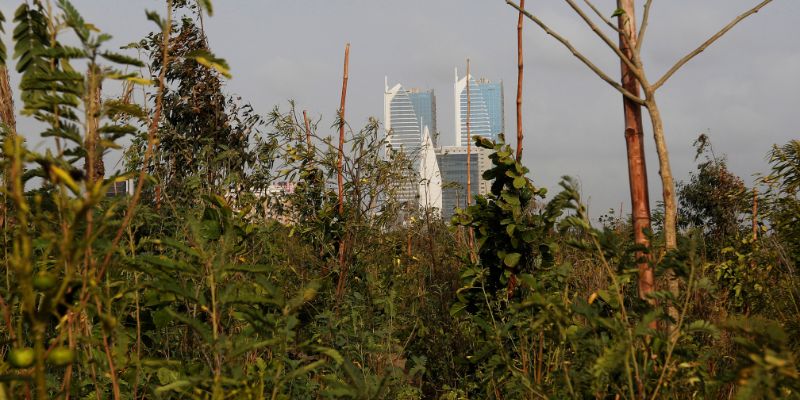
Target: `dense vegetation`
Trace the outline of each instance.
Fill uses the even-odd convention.
[[[19,115],[38,121],[39,132],[18,132],[12,118],[3,118],[3,180],[2,226],[5,273],[0,286],[0,353],[0,399],[26,398],[125,399],[163,398],[256,399],[352,398],[357,399],[513,399],[560,398],[643,399],[800,398],[800,223],[800,141],[768,148],[771,171],[761,178],[756,192],[727,169],[725,158],[714,154],[707,137],[698,138],[698,170],[679,187],[681,230],[678,250],[665,252],[661,231],[651,232],[651,248],[634,245],[630,220],[622,215],[603,215],[600,228],[592,225],[573,181],[566,177],[554,196],[535,184],[508,144],[476,138],[475,145],[492,149],[491,192],[446,222],[427,210],[412,211],[390,199],[411,165],[407,158],[382,158],[383,140],[377,120],[347,135],[342,213],[335,187],[338,150],[318,123],[307,122],[292,106],[260,117],[248,104],[222,91],[228,66],[210,51],[199,19],[212,8],[210,2],[171,1],[165,13],[148,12],[156,31],[120,54],[105,48],[109,37],[84,20],[67,0],[44,4],[37,0],[23,3],[3,27],[13,30],[13,57],[0,56],[0,67],[13,64],[21,75]],[[659,290],[640,300],[636,276],[641,256],[654,267],[661,287],[667,270],[679,279],[679,291]],[[295,181],[295,191],[265,205],[261,196],[272,181]],[[103,166],[103,155],[113,148],[125,152],[125,170],[114,173]],[[126,179],[136,183],[133,196],[107,197],[110,187]],[[54,149],[39,153],[25,141],[53,137]]]

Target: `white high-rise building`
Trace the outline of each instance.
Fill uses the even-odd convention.
[[[384,121],[387,138],[387,152],[400,152],[413,160],[414,170],[414,176],[409,176],[405,182],[398,182],[397,200],[402,203],[416,203],[421,207],[433,207],[441,209],[441,179],[437,163],[433,141],[430,132],[431,128],[424,124],[426,114],[415,109],[410,93],[399,84],[389,88],[387,79],[385,84],[384,103]]]
[[[494,83],[485,79],[475,80],[472,76],[459,78],[456,68],[454,89],[455,101],[455,146],[467,146],[468,139],[467,128],[467,113],[468,109],[467,82],[469,82],[469,97],[470,127],[469,132],[471,136],[480,136],[496,140],[498,136],[504,130],[503,89],[502,82]]]
[[[442,207],[442,177],[438,162],[435,146],[431,137],[428,127],[423,128],[423,140],[421,149],[418,160],[419,164],[419,207],[436,209],[441,213]]]

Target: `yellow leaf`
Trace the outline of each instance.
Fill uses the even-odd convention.
[[[128,77],[127,80],[135,84],[137,84],[147,86],[153,85],[154,83],[152,80],[140,77]]]
[[[58,177],[60,181],[67,185],[74,193],[79,194],[80,190],[77,184],[73,179],[68,172],[56,166],[51,165],[51,171]]]

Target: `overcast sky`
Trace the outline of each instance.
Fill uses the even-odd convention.
[[[384,76],[392,84],[435,89],[437,97],[438,126],[445,145],[453,143],[453,77],[456,66],[462,75],[469,56],[473,75],[505,82],[506,130],[515,132],[516,50],[516,11],[500,0],[215,0],[215,16],[204,21],[213,51],[228,61],[235,77],[227,83],[227,91],[242,96],[264,115],[276,105],[286,108],[287,100],[295,99],[299,107],[323,118],[322,127],[331,125],[339,102],[344,44],[351,42],[347,119],[354,128],[363,125],[371,115],[382,119]],[[730,168],[750,183],[754,173],[767,171],[765,156],[771,145],[800,137],[797,120],[800,106],[800,0],[776,0],[757,14],[749,17],[669,80],[658,95],[676,179],[686,179],[694,167],[692,141],[701,133],[709,133],[717,154],[727,153]],[[524,158],[535,184],[556,190],[560,175],[577,176],[595,217],[611,208],[629,210],[621,95],[596,77],[556,41],[525,20]],[[655,0],[643,51],[644,63],[652,82],[675,62],[744,10],[755,4],[757,0]],[[88,21],[115,36],[114,44],[122,45],[139,39],[152,29],[142,10],[164,8],[161,0],[72,0]],[[611,75],[618,76],[619,66],[610,50],[559,0],[528,0],[528,7]],[[646,143],[651,200],[659,200],[661,190],[653,141],[648,128]],[[597,6],[609,16],[616,7],[613,0],[596,0]],[[19,1],[3,0],[2,11],[8,16]]]

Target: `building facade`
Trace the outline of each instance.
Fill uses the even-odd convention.
[[[504,132],[504,115],[503,86],[502,82],[495,83],[485,79],[475,80],[472,76],[459,78],[456,69],[454,89],[455,101],[455,146],[466,146],[468,141],[467,122],[467,113],[469,109],[469,122],[470,126],[469,135],[474,136],[480,136],[496,140],[499,134]],[[466,89],[469,83],[469,97]]]
[[[431,136],[434,145],[436,145],[437,124],[436,119],[436,98],[434,90],[425,90],[417,88],[412,88],[407,90],[409,98],[419,121],[420,128],[424,130],[425,127],[427,127]]]
[[[432,90],[426,91],[416,89],[409,91],[399,84],[389,88],[387,78],[384,95],[384,119],[387,141],[387,153],[400,153],[412,160],[413,173],[398,183],[395,200],[401,203],[418,205],[420,207],[428,207],[441,208],[441,178],[436,160],[434,139],[431,134],[432,129],[428,124],[435,126],[435,95]]]
[[[482,179],[482,173],[491,168],[490,152],[486,149],[473,146],[470,153],[470,178],[471,196],[467,196],[467,146],[443,146],[438,149],[436,156],[441,176],[442,197],[441,208],[442,217],[446,221],[452,217],[456,208],[465,208],[469,199],[471,205],[475,194],[488,194],[491,188],[491,182]]]

